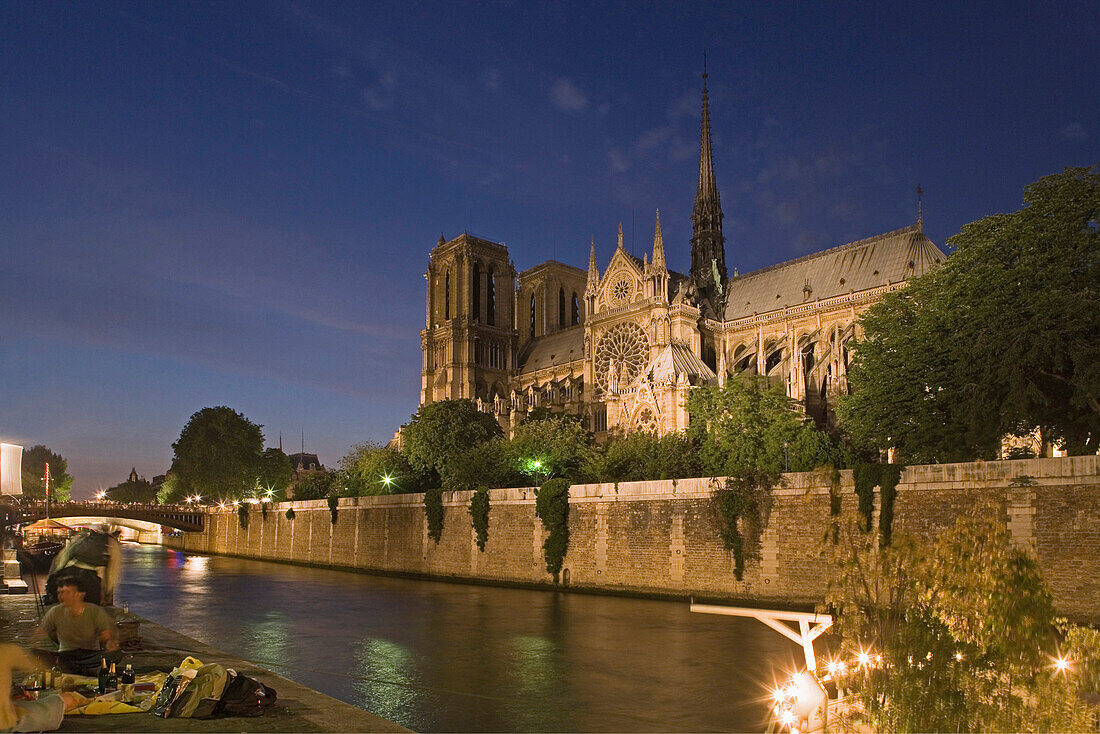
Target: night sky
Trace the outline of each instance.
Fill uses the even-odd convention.
[[[67,457],[78,497],[123,481],[132,466],[148,478],[169,468],[172,443],[191,414],[205,406],[227,404],[263,426],[268,444],[315,452],[331,466],[357,441],[387,441],[417,408],[427,254],[438,238],[467,231],[508,245],[518,270],[552,258],[586,268],[589,238],[594,236],[601,272],[613,252],[618,221],[634,253],[648,252],[659,207],[670,268],[686,271],[697,168],[702,64],[707,51],[716,173],[724,207],[728,267],[748,270],[911,224],[916,220],[916,184],[923,186],[925,231],[940,246],[967,221],[1020,207],[1022,187],[1042,176],[1100,160],[1100,75],[1097,58],[1100,5],[1083,3],[789,3],[303,3],[268,1],[252,3],[3,3],[0,18],[0,438],[28,446],[42,442]]]

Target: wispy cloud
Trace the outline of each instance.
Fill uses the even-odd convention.
[[[485,68],[478,74],[478,81],[483,90],[491,92],[498,91],[501,87],[501,73],[499,69],[493,68]]]
[[[570,112],[576,112],[584,109],[588,104],[588,97],[568,78],[560,78],[552,86],[549,93],[550,99],[554,106],[563,111]]]
[[[1079,122],[1073,122],[1062,127],[1059,133],[1062,140],[1073,141],[1084,141],[1089,139],[1089,136],[1083,125]]]

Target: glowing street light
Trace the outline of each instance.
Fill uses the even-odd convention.
[[[1063,656],[1054,659],[1053,667],[1059,672],[1064,673],[1071,670],[1071,661]]]
[[[380,476],[380,483],[382,483],[386,489],[389,489],[391,485],[396,481],[392,474],[387,473]]]

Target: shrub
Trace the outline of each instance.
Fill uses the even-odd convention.
[[[238,504],[237,513],[238,511],[239,524],[241,528],[247,528],[249,521],[249,509],[247,503],[242,502]]]
[[[327,504],[330,511],[331,519],[331,523],[334,524],[337,522],[338,505],[338,497],[334,496],[329,496],[327,499]]]
[[[293,520],[295,517],[295,512],[293,507],[287,509],[285,515],[288,520]]]

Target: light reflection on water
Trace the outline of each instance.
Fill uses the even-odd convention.
[[[691,614],[684,603],[408,580],[221,557],[190,555],[155,547],[125,545],[123,578],[116,597],[141,615],[417,731],[762,731],[767,711],[764,688],[802,656],[798,648],[754,620]]]

